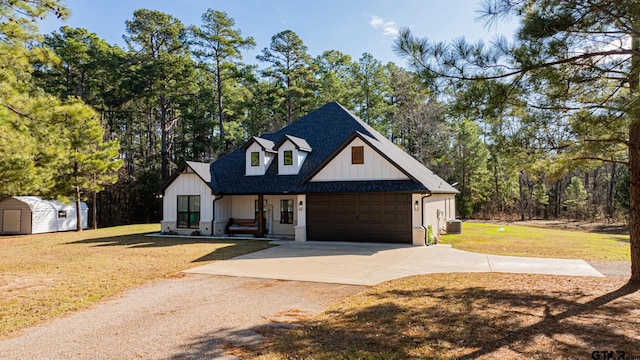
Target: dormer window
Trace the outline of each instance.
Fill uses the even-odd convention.
[[[260,152],[251,152],[251,165],[252,167],[256,167],[260,165]]]
[[[277,153],[274,149],[274,143],[270,140],[258,137],[254,137],[242,148],[245,152],[245,176],[261,176],[265,174],[271,163]]]
[[[278,143],[275,148],[278,153],[278,175],[297,175],[299,172],[307,156],[311,151],[310,145],[303,139],[289,135],[284,135],[282,139]]]
[[[293,151],[291,150],[287,150],[283,151],[283,161],[285,166],[288,166],[293,165]]]

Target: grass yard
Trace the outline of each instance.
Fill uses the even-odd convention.
[[[58,316],[90,306],[100,300],[155,279],[176,276],[177,272],[213,261],[222,260],[271,247],[267,242],[250,240],[214,240],[203,238],[148,237],[143,234],[159,231],[159,224],[126,226],[84,231],[80,233],[71,232],[18,236],[0,236],[0,253],[2,257],[0,264],[0,338],[15,331]]]
[[[627,359],[640,354],[640,292],[637,286],[629,285],[622,279],[491,273],[473,273],[469,274],[439,274],[410,277],[383,283],[350,298],[307,321],[305,325],[280,336],[266,332],[267,340],[255,348],[228,348],[229,352],[244,358],[268,360],[277,359],[549,359],[592,359],[621,358],[617,351],[624,351]],[[592,358],[593,351],[614,351],[612,358],[597,352]]]
[[[443,243],[450,244],[457,249],[475,252],[502,255],[576,259],[600,261],[630,261],[630,254],[629,235],[610,234],[602,233],[573,231],[526,226],[468,222],[463,222],[462,227],[462,234],[443,235],[439,240]]]

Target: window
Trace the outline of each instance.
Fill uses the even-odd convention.
[[[177,228],[199,228],[200,216],[200,195],[177,195],[178,207],[178,215]]]
[[[65,210],[59,210],[58,213],[58,218],[66,218],[67,216],[67,211]]]
[[[280,203],[280,223],[285,224],[293,224],[293,211],[294,201],[292,200],[281,200]]]
[[[293,151],[291,150],[285,150],[283,153],[284,161],[284,165],[293,165]]]
[[[364,164],[364,147],[362,146],[354,146],[351,148],[352,152],[352,164]]]
[[[251,165],[252,167],[256,167],[260,165],[260,153],[258,152],[251,152]]]

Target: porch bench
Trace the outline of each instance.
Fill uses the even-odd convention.
[[[257,235],[259,230],[258,225],[256,220],[252,219],[238,219],[230,218],[227,224],[225,229],[227,234],[250,234]]]

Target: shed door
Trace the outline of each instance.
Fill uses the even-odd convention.
[[[402,243],[411,243],[411,194],[406,194],[365,193],[367,194],[307,194],[307,236],[308,240],[333,241],[352,241]]]
[[[3,214],[3,226],[2,228],[4,233],[19,233],[21,229],[20,225],[21,223],[21,210],[17,209],[4,209]]]

